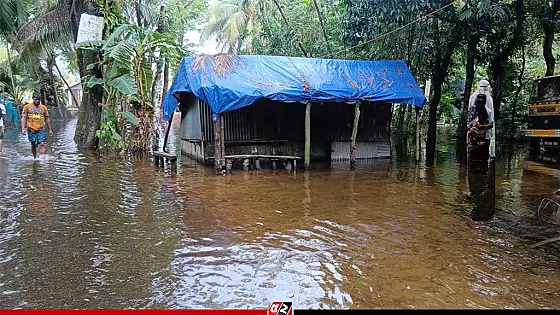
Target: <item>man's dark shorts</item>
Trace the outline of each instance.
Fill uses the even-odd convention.
[[[32,132],[32,131],[28,129],[28,139],[31,143],[33,146],[37,146],[41,143],[43,143],[46,139],[46,127],[44,127],[37,132]]]

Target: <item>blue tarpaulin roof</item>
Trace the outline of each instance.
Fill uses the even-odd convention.
[[[344,102],[351,103],[365,100],[398,104],[410,104],[422,107],[426,100],[422,91],[404,61],[397,60],[377,61],[365,61],[253,55],[229,55],[219,54],[183,58],[173,83],[163,102],[163,119],[168,121],[176,108],[181,93],[186,92],[192,93],[208,104],[215,115],[247,106],[258,100],[265,99],[287,102]]]

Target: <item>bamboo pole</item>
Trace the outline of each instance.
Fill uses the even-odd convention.
[[[224,169],[226,165],[225,156],[225,119],[224,115],[220,115],[220,145],[221,143],[220,150],[221,151],[220,160],[222,170]]]
[[[214,157],[214,164],[215,174],[217,175],[221,175],[222,171],[221,159],[222,159],[221,154],[222,152],[221,147],[222,149],[221,140],[221,119],[220,115],[215,115],[217,116],[213,117],[214,123],[214,150],[215,148]]]
[[[357,102],[355,106],[355,113],[352,132],[351,138],[350,153],[350,169],[354,169],[356,165],[356,141],[358,126],[360,115],[361,114],[360,107],[360,102]]]
[[[170,118],[167,125],[167,128],[164,139],[163,150],[165,152],[167,152],[167,144],[170,130],[172,127],[172,123],[175,111],[174,110],[171,114]]]
[[[420,161],[420,117],[420,112],[417,106],[416,111],[416,163],[419,163]]]
[[[304,161],[304,165],[305,169],[309,169],[310,164],[311,142],[310,136],[311,134],[311,102],[307,102],[309,103],[306,103],[305,122],[305,146]]]

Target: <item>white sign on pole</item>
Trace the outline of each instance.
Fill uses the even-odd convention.
[[[429,79],[426,80],[425,91],[424,90],[426,99],[430,100],[429,99],[429,98],[431,90],[431,80]]]
[[[96,16],[83,13],[81,15],[78,33],[76,43],[79,43],[87,41],[98,41],[102,40],[103,24],[103,17]]]

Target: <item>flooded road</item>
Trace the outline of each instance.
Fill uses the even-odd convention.
[[[560,187],[560,177],[526,166],[525,152],[518,152],[496,164],[496,211],[483,221],[473,221],[472,202],[463,195],[468,191],[467,168],[457,163],[453,150],[444,146],[435,167],[418,166],[402,158],[357,165],[356,171],[349,171],[346,164],[333,165],[328,169],[317,163],[312,170],[292,172],[265,170],[257,172],[236,171],[229,176],[214,176],[212,167],[205,168],[183,157],[177,172],[156,168],[146,159],[106,158],[76,149],[73,137],[76,120],[55,124],[55,136],[50,139],[47,158],[40,160],[31,159],[28,141],[15,130],[8,130],[0,165],[0,308],[94,308],[217,308],[266,309],[272,301],[294,301],[294,308],[357,309],[361,308],[448,309],[490,308],[560,309],[560,248],[554,243],[532,248],[531,244],[559,235],[560,227],[553,213],[540,219],[534,216],[541,200]]]

